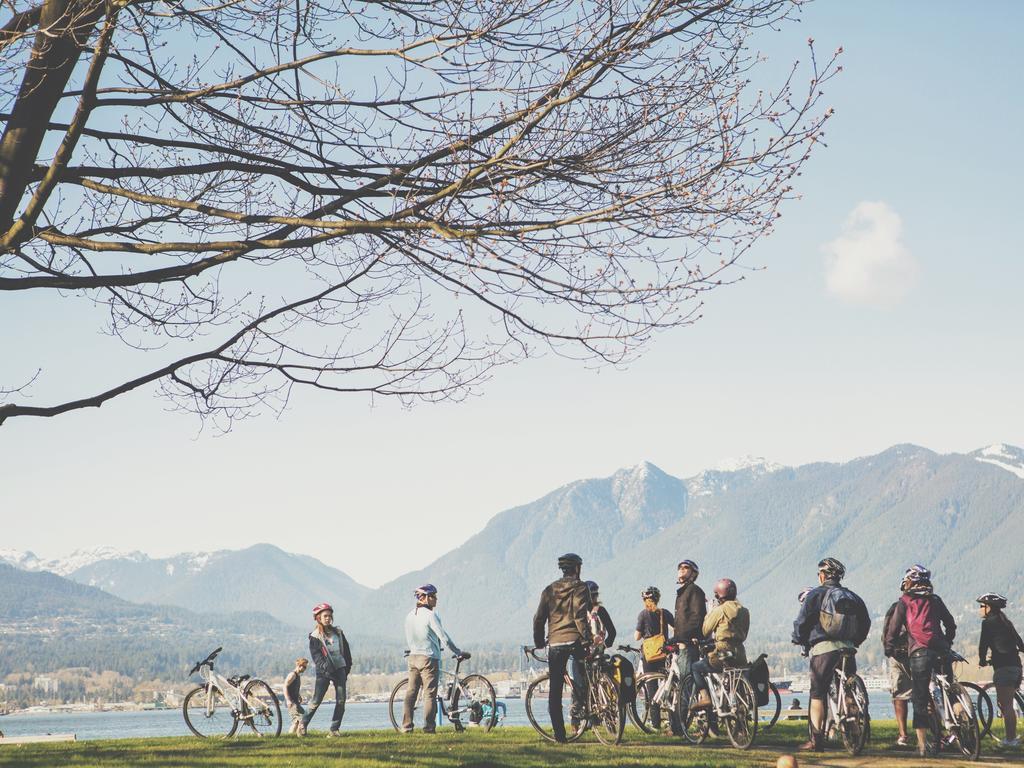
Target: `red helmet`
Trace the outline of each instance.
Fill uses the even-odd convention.
[[[719,601],[734,600],[737,595],[737,588],[736,584],[732,579],[726,578],[722,578],[714,585],[714,593]]]
[[[313,608],[313,617],[315,621],[318,618],[319,614],[325,611],[330,611],[333,615],[333,607],[328,603],[324,602],[317,605]]]

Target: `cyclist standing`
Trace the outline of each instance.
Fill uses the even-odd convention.
[[[892,653],[888,660],[891,693],[898,730],[897,746],[909,746],[907,727],[909,704],[912,693],[912,680],[909,668],[909,654],[906,627],[896,629],[895,634],[897,638],[892,648]],[[883,649],[890,624],[898,602],[892,604],[886,613],[883,624],[882,637]],[[901,592],[905,586],[901,582]]]
[[[664,644],[669,636],[669,628],[674,626],[674,616],[666,609],[658,607],[661,594],[657,587],[649,586],[641,592],[644,607],[638,615],[634,638],[639,641],[661,637],[660,644]],[[647,673],[665,671],[668,656],[661,647],[651,650],[645,642],[641,661],[643,673]],[[660,706],[654,705],[651,712],[652,722],[655,729],[660,728],[661,718]],[[648,700],[653,699],[658,685],[657,680],[651,680],[646,683],[646,693]],[[653,645],[658,645],[659,641],[655,640]]]
[[[350,648],[343,632],[333,625],[333,609],[329,603],[321,603],[314,607],[313,614],[316,625],[309,635],[309,643],[310,653],[316,668],[314,694],[307,711],[304,716],[301,729],[304,733],[332,683],[335,690],[335,704],[328,736],[336,737],[340,735],[340,726],[345,711],[346,689],[347,677],[352,665]]]
[[[414,609],[406,616],[404,627],[407,645],[409,649],[408,664],[408,686],[404,701],[402,733],[410,733],[414,730],[413,713],[422,686],[424,699],[424,733],[434,734],[436,725],[437,695],[442,643],[457,656],[463,655],[443,627],[439,616],[435,610],[438,599],[437,588],[431,584],[424,584],[414,591],[416,602]]]
[[[676,593],[674,620],[673,642],[680,645],[680,652],[677,656],[679,679],[683,681],[690,672],[690,667],[699,657],[698,645],[702,635],[702,627],[707,611],[707,600],[704,592],[696,583],[699,573],[699,567],[693,560],[684,559],[677,566],[677,582],[679,586]]]
[[[539,648],[548,646],[549,684],[549,714],[553,733],[556,741],[564,743],[566,738],[562,704],[563,682],[569,660],[573,659],[573,709],[579,712],[586,704],[586,676],[580,674],[593,640],[589,618],[592,605],[589,591],[580,578],[582,558],[575,553],[567,553],[558,558],[558,566],[564,575],[544,588],[534,620],[534,644]]]
[[[606,607],[599,601],[599,585],[593,581],[586,581],[585,583],[590,593],[592,606],[590,613],[591,630],[594,637],[595,645],[599,645],[603,649],[613,646],[617,634],[615,626]]]
[[[834,674],[844,655],[860,646],[867,636],[871,623],[867,609],[862,599],[851,590],[840,584],[846,573],[845,566],[835,558],[827,557],[818,562],[819,585],[806,594],[794,625],[792,643],[803,647],[810,658],[810,693],[809,716],[811,737],[798,749],[820,751],[823,747],[823,725],[825,721],[825,702]],[[855,656],[851,654],[847,663],[847,674],[856,673]]]
[[[996,688],[998,705],[1004,716],[1005,736],[1000,745],[1007,747],[1018,747],[1021,741],[1016,737],[1016,714],[1014,706],[1014,696],[1022,681],[1022,666],[1019,654],[1024,651],[1024,642],[1004,611],[1008,601],[1004,596],[989,592],[977,598],[982,616],[981,634],[979,644],[979,665],[983,667],[991,663],[993,670],[992,680]]]
[[[713,592],[718,604],[707,614],[702,625],[702,635],[714,639],[714,649],[705,657],[692,664],[691,669],[695,686],[699,691],[699,699],[694,705],[694,709],[704,709],[712,706],[707,684],[706,675],[713,671],[722,671],[727,660],[730,666],[742,667],[747,664],[744,643],[749,633],[750,619],[748,610],[737,601],[737,585],[732,579],[722,578],[716,584]]]
[[[903,594],[896,606],[885,636],[886,655],[891,657],[896,651],[900,631],[905,627],[907,632],[909,663],[912,681],[913,723],[917,738],[919,755],[923,757],[932,753],[926,742],[926,733],[929,726],[929,708],[932,704],[930,686],[934,671],[941,668],[951,673],[950,664],[946,660],[956,633],[956,625],[951,614],[939,596],[934,594],[930,570],[916,564],[906,571],[903,584]]]

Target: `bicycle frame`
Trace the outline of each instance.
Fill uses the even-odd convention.
[[[719,672],[713,671],[706,675],[708,685],[709,695],[716,715],[720,718],[733,717],[735,692],[737,688],[735,681],[737,677],[743,676],[746,670],[742,668],[730,667]]]
[[[824,732],[828,733],[830,726],[842,723],[847,716],[847,702],[845,694],[849,677],[846,671],[846,667],[849,656],[845,653],[833,674],[835,693],[834,697],[826,695],[826,714],[824,728]]]
[[[234,715],[240,719],[253,716],[242,714],[246,708],[243,706],[244,696],[241,688],[233,684],[226,678],[213,670],[212,666],[202,666],[199,673],[206,684],[208,694],[215,690],[221,693],[230,704]],[[207,695],[207,715],[213,715],[212,708],[215,701],[214,697]]]

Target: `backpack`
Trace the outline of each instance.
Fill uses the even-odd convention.
[[[859,626],[857,615],[859,611],[860,599],[856,594],[842,586],[834,586],[829,588],[823,597],[820,608],[819,623],[823,632],[829,639],[836,640],[852,641],[858,636]]]
[[[620,654],[615,654],[610,657],[609,670],[617,686],[619,698],[622,703],[627,704],[634,702],[636,698],[635,669],[633,665],[627,658]]]
[[[766,662],[767,654],[761,654],[750,666],[746,673],[747,678],[754,690],[756,702],[758,706],[767,706],[770,700],[770,672]]]

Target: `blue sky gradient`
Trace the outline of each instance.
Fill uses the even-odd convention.
[[[827,102],[837,108],[825,140],[798,183],[804,198],[788,205],[776,234],[755,246],[745,263],[763,267],[739,284],[711,293],[699,324],[656,337],[646,355],[626,370],[595,370],[551,356],[499,371],[480,396],[462,404],[402,408],[396,403],[299,391],[281,420],[269,416],[240,424],[228,435],[201,433],[194,417],[166,412],[152,390],[133,393],[96,410],[46,420],[16,419],[0,428],[0,547],[30,549],[48,558],[101,543],[156,554],[238,547],[262,541],[313,555],[371,585],[425,564],[471,535],[502,509],[533,499],[558,485],[647,460],[685,477],[728,457],[752,453],[786,464],[851,458],[910,441],[941,451],[969,451],[996,441],[1024,445],[1022,302],[1024,251],[1018,231],[1022,203],[1024,87],[1017,35],[1024,24],[1024,3],[836,2],[810,4],[798,25],[756,37],[776,75],[805,54],[808,35],[823,55],[842,45],[844,71],[827,87]],[[80,300],[51,301],[29,291],[0,302],[0,359],[5,371],[60,370],[90,393],[97,382],[120,375],[116,340],[97,335]],[[827,290],[828,245],[841,237],[847,217],[863,203],[873,203],[899,226],[875,233],[914,273],[896,298],[872,298],[870,290],[854,298]],[[876,247],[843,250],[849,265]],[[34,398],[50,402],[44,388]]]

